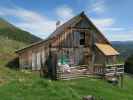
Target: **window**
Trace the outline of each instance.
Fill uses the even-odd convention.
[[[80,32],[80,45],[85,45],[85,32]]]

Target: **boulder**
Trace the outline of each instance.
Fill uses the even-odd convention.
[[[81,99],[84,100],[95,100],[95,98],[93,96],[89,95],[90,96],[85,96]]]

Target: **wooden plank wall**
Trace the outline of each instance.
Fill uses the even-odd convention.
[[[46,62],[46,60],[49,54],[49,49],[48,45],[43,45],[42,43],[41,45],[37,45],[27,50],[26,50],[23,52],[19,54],[19,60],[20,66],[22,69],[26,68],[34,70],[40,70],[43,63],[43,66]]]

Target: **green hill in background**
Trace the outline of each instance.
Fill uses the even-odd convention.
[[[119,58],[123,61],[124,61],[129,57],[132,55],[133,55],[133,41],[113,41],[111,42],[113,46],[113,47],[117,49],[120,53],[120,57]]]
[[[22,30],[14,26],[8,22],[1,18],[0,19],[0,36],[2,36],[8,38],[12,40],[15,40],[21,42],[30,44],[28,43],[31,43],[36,42],[40,40],[41,40],[41,39],[33,35],[28,32]]]

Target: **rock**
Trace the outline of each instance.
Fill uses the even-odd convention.
[[[81,99],[84,100],[95,100],[93,96],[89,95],[90,96],[85,96]]]

